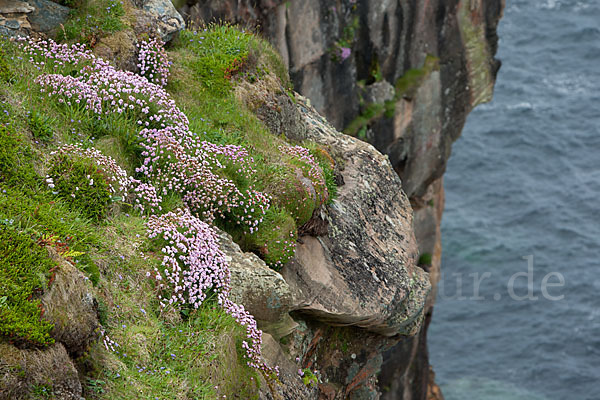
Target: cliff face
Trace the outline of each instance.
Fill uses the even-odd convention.
[[[500,63],[494,57],[497,46],[496,28],[504,6],[504,0],[400,1],[353,0],[330,2],[313,0],[293,1],[209,1],[189,1],[178,9],[189,23],[222,19],[260,28],[280,52],[288,66],[296,90],[310,99],[312,105],[338,129],[360,137],[388,156],[403,184],[396,189],[408,195],[414,214],[414,229],[421,267],[428,272],[433,289],[427,299],[424,322],[417,335],[401,339],[390,348],[373,346],[372,351],[381,366],[378,383],[383,399],[422,399],[436,396],[428,361],[426,335],[433,308],[441,261],[440,225],[444,202],[442,177],[453,143],[459,136],[469,112],[478,104],[491,100],[494,82]]]
[[[327,5],[315,0],[207,1],[180,4],[180,11],[191,26],[215,18],[260,27],[282,55],[297,90],[307,97],[290,92],[281,78],[264,69],[250,80],[234,79],[236,100],[254,112],[274,135],[284,134],[291,142],[307,140],[322,147],[334,166],[339,195],[332,203],[317,210],[300,230],[295,258],[277,274],[255,255],[243,252],[225,232],[219,242],[231,267],[232,297],[255,316],[264,332],[263,353],[269,364],[281,366],[280,384],[263,382],[260,395],[264,399],[412,399],[441,398],[428,362],[426,332],[431,317],[441,257],[440,224],[444,203],[442,177],[452,142],[459,136],[468,112],[477,104],[490,100],[499,62],[494,60],[497,38],[494,32],[503,7],[502,0],[438,1],[338,1]],[[168,1],[134,1],[132,30],[101,38],[93,51],[124,69],[135,69],[133,43],[136,37],[149,30],[167,40],[182,27],[182,20]],[[75,333],[56,323],[58,357],[71,367],[65,374],[64,398],[79,398],[82,388],[68,357],[93,342],[97,321],[90,317]],[[11,36],[21,31],[44,32],[33,23],[35,7],[8,8],[0,0],[0,31]],[[53,26],[66,18],[65,9],[43,0],[36,0],[58,11]],[[48,311],[68,309],[49,291]],[[76,298],[93,298],[82,288]],[[298,177],[301,186],[312,187],[302,175]],[[359,138],[342,135],[341,130]]]

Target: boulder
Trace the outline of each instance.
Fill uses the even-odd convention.
[[[142,19],[142,15],[136,15],[135,21],[137,25],[144,24],[150,24],[158,34],[164,42],[169,42],[174,36],[178,32],[185,28],[185,23],[182,17],[177,11],[170,0],[144,0],[140,9],[147,13],[147,17]]]
[[[267,266],[256,254],[243,252],[227,233],[219,231],[220,243],[221,250],[225,253],[231,273],[231,285],[232,289],[230,295],[231,300],[244,306],[257,320],[260,327],[272,333],[277,337],[286,336],[296,325],[287,314],[296,304],[290,288],[281,275]]]
[[[81,400],[82,387],[78,377],[78,373],[71,360],[65,348],[61,343],[57,343],[45,349],[19,349],[7,343],[0,343],[0,400],[12,400],[36,398],[50,398],[60,400]]]
[[[22,36],[21,32],[22,28],[28,29],[32,27],[26,17],[36,9],[26,2],[18,1],[0,0],[0,35],[11,37]]]
[[[35,9],[35,10],[28,15],[28,19],[32,29],[37,32],[47,33],[54,30],[56,28],[65,23],[69,15],[70,10],[69,8],[48,0],[29,0],[26,2]]]
[[[426,297],[430,289],[428,273],[416,266],[418,250],[413,231],[412,210],[407,197],[400,189],[403,185],[386,157],[366,143],[338,132],[299,95],[298,106],[308,127],[305,138],[337,150],[343,159],[344,168],[341,172],[345,184],[338,189],[338,197],[321,211],[320,218],[328,224],[328,234],[322,237],[302,236],[294,259],[283,268],[282,275],[301,301],[298,309],[330,324],[358,326],[385,336],[412,335],[419,329]]]
[[[91,284],[82,272],[59,256],[54,250],[50,250],[51,257],[55,259],[59,264],[53,281],[41,299],[44,311],[43,318],[54,324],[51,334],[56,341],[62,343],[70,354],[76,357],[83,354],[91,343],[97,339],[97,329],[99,325],[97,317],[97,304],[92,294]]]
[[[364,99],[366,104],[377,103],[382,104],[393,99],[395,95],[395,89],[388,81],[382,80],[374,83],[365,87]]]

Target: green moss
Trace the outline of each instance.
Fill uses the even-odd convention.
[[[24,342],[44,346],[54,342],[50,335],[53,325],[46,321],[41,320],[41,314],[40,301],[32,298],[45,287],[50,271],[55,265],[48,257],[46,251],[27,235],[17,230],[10,220],[0,220],[0,294],[0,335],[6,337],[15,342]]]
[[[48,174],[53,180],[56,192],[64,201],[75,209],[81,211],[84,215],[93,220],[99,220],[104,217],[111,200],[108,183],[107,185],[105,178],[99,171],[97,166],[91,161],[86,159],[71,157],[64,155],[58,155],[53,160]]]
[[[35,188],[39,180],[37,175],[33,167],[33,153],[30,147],[20,135],[18,135],[10,125],[0,125],[0,182],[8,185],[19,186],[23,188],[30,189]]]
[[[404,96],[409,97],[413,97],[416,91],[426,77],[432,72],[439,69],[439,59],[432,55],[427,55],[422,68],[414,69],[410,69],[405,72],[403,76],[398,79],[395,84],[395,91],[396,89],[395,99],[397,100]]]
[[[258,252],[268,265],[275,269],[278,269],[294,257],[297,237],[297,230],[295,222],[289,213],[283,211],[272,206],[267,212],[262,223],[259,227],[259,231],[251,236],[254,246],[260,246]]]
[[[420,266],[424,266],[431,265],[432,261],[432,255],[429,253],[425,253],[421,254],[418,261],[418,265]]]

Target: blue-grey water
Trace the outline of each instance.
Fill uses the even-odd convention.
[[[600,0],[507,0],[505,15],[499,27],[500,42],[498,56],[503,62],[492,102],[479,107],[470,115],[462,137],[454,146],[445,177],[447,201],[442,227],[444,253],[442,261],[443,276],[429,336],[431,360],[447,400],[563,400],[600,400]],[[530,265],[532,270],[532,299],[525,299],[529,290],[527,276]],[[482,279],[477,294],[473,278]],[[546,276],[545,293],[541,286]]]

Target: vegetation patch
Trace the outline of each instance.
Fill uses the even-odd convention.
[[[393,99],[380,103],[373,103],[366,105],[362,113],[352,120],[344,130],[344,133],[366,140],[366,131],[369,125],[378,119],[383,117],[390,118],[394,116],[396,104],[401,98],[411,98],[415,95],[416,91],[432,71],[439,70],[439,61],[437,57],[431,55],[427,55],[422,68],[407,70],[404,75],[397,80],[395,86],[395,93]]]
[[[178,43],[166,54],[158,41],[147,40],[140,59],[145,61],[141,76],[116,69],[98,59],[84,47],[32,41],[21,45],[3,44],[13,77],[0,90],[0,220],[5,220],[23,246],[51,246],[85,272],[94,284],[100,307],[102,341],[89,354],[85,397],[173,398],[175,394],[197,399],[234,394],[256,399],[259,372],[272,379],[277,371],[260,360],[261,333],[251,315],[229,299],[228,267],[210,224],[225,228],[247,250],[254,251],[276,269],[294,257],[298,228],[332,197],[335,188],[330,155],[316,145],[289,143],[282,137],[271,133],[256,116],[237,101],[232,88],[241,80],[256,81],[275,75],[282,94],[291,89],[283,64],[271,47],[250,34],[228,25],[209,25],[196,32],[183,32]],[[69,23],[84,24],[81,30],[64,28],[62,39],[85,41],[92,46],[98,36],[123,28],[72,18]],[[89,1],[76,11],[80,17],[89,9],[91,18],[122,18],[118,6]],[[35,295],[40,294],[53,266],[48,264],[35,278],[23,280]]]
[[[125,11],[123,0],[62,0],[62,4],[73,8],[70,18],[65,24],[63,29],[58,32],[58,41],[76,41],[82,43],[86,43],[94,46],[101,37],[120,31],[126,28],[126,24],[124,21]]]
[[[244,250],[257,252],[271,267],[279,268],[293,256],[298,227],[310,219],[316,209],[331,199],[330,188],[335,193],[332,165],[316,155],[319,151],[315,145],[304,144],[309,150],[300,150],[301,146],[291,146],[283,139],[270,133],[263,123],[235,97],[233,87],[241,80],[252,82],[270,78],[271,71],[275,71],[280,86],[269,84],[284,94],[289,86],[289,79],[276,52],[254,36],[229,25],[210,25],[195,32],[183,31],[179,42],[170,53],[171,58],[180,61],[174,65],[172,84],[167,87],[190,119],[190,129],[204,140],[220,144],[235,144],[243,147],[254,162],[252,176],[243,178],[234,168],[223,171],[242,188],[253,188],[270,196],[272,206],[277,208],[264,215],[258,226],[258,232],[244,232],[238,225],[227,220],[216,220],[216,224],[231,234]]]
[[[14,227],[14,220],[2,219],[0,223],[0,335],[1,335],[16,343],[26,343],[40,346],[51,345],[54,341],[50,336],[53,325],[41,319],[42,310],[40,301],[34,298],[45,289],[51,270],[55,267],[55,263],[49,259],[46,250],[38,245],[32,238]]]
[[[99,171],[97,166],[89,160],[71,157],[61,154],[56,156],[51,165],[48,175],[47,181],[64,201],[75,209],[80,210],[84,215],[93,220],[99,220],[104,217],[111,200],[108,183],[107,185],[104,175]]]

